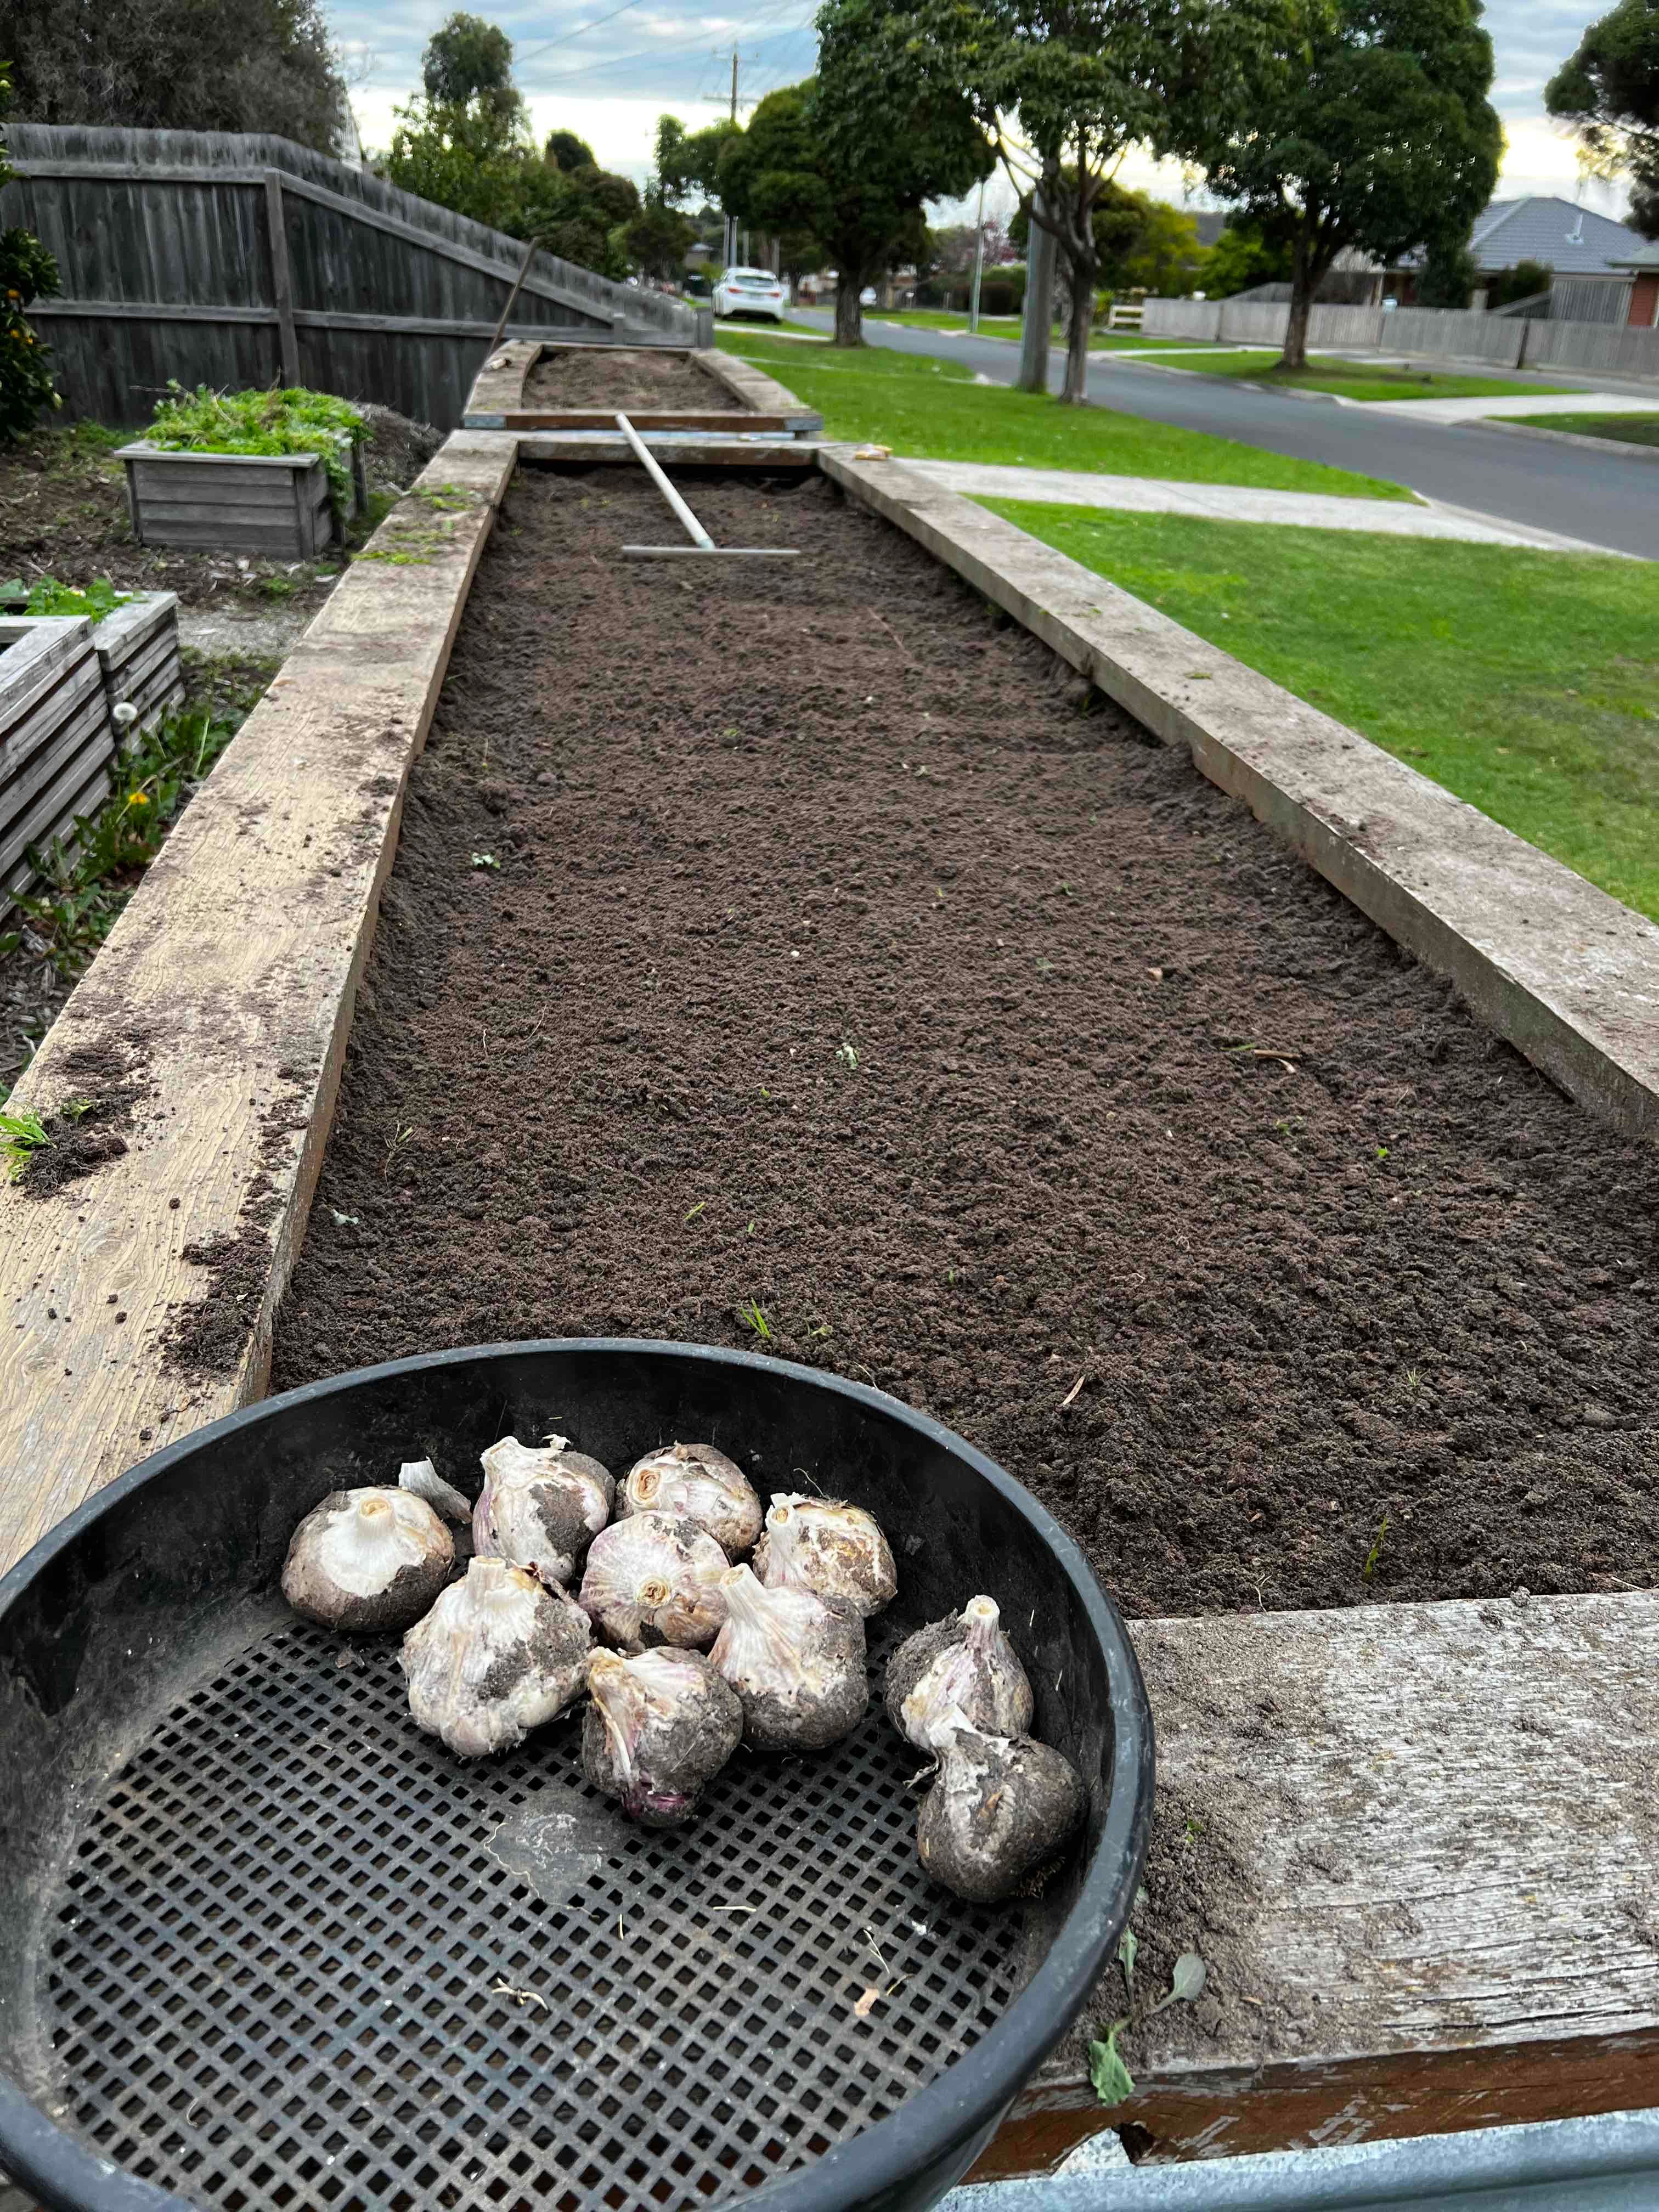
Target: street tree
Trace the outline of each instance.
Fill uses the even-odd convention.
[[[1280,370],[1305,368],[1309,315],[1320,285],[1344,248],[1353,247],[1384,262],[1423,246],[1439,264],[1462,240],[1494,187],[1502,147],[1501,124],[1487,97],[1492,77],[1492,43],[1481,25],[1480,0],[1304,0],[1300,38],[1257,71],[1252,99],[1218,130],[1200,117],[1190,138],[1217,196],[1240,207],[1267,238],[1289,247],[1292,294]]]
[[[1548,83],[1545,95],[1547,112],[1573,126],[1586,167],[1602,177],[1628,174],[1633,185],[1630,222],[1647,238],[1659,238],[1659,0],[1620,0],[1620,3],[1587,27],[1575,52]]]
[[[346,96],[318,0],[6,0],[0,7],[0,57],[10,68],[17,118],[56,125],[273,133],[329,154],[340,138]]]
[[[427,100],[440,108],[478,107],[516,125],[523,113],[523,100],[512,78],[513,42],[502,28],[476,15],[458,12],[452,14],[427,42],[422,57],[422,82]]]

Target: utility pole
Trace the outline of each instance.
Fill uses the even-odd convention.
[[[729,119],[734,128],[737,124],[738,69],[739,60],[738,46],[734,43],[732,53]],[[724,258],[728,267],[735,261],[737,255],[735,218],[728,215],[725,219],[725,241]]]
[[[983,260],[983,214],[985,184],[982,177],[979,186],[975,222],[975,246],[969,319],[969,334],[975,334],[978,329],[981,289]]]
[[[1045,392],[1048,390],[1049,356],[1052,335],[1054,283],[1058,245],[1052,232],[1037,222],[1035,210],[1042,203],[1040,185],[1033,193],[1033,211],[1028,231],[1028,269],[1024,305],[1021,362],[1016,389]]]

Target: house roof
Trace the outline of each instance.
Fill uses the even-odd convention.
[[[1642,273],[1659,271],[1659,242],[1646,244],[1641,251],[1632,255],[1614,258],[1610,265],[1618,270]]]
[[[1469,247],[1479,269],[1491,272],[1531,260],[1559,274],[1607,275],[1615,260],[1620,266],[1647,250],[1647,242],[1635,230],[1568,200],[1554,197],[1532,197],[1491,203],[1474,223]]]

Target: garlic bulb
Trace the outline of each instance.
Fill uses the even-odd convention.
[[[853,1606],[866,1618],[881,1612],[895,1595],[897,1585],[893,1554],[880,1528],[870,1513],[842,1501],[819,1499],[797,1494],[775,1494],[766,1517],[766,1530],[752,1560],[757,1577],[769,1588],[794,1586]]]
[[[1080,1776],[1060,1752],[1030,1737],[1015,1740],[977,1732],[955,1711],[935,1721],[941,1772],[919,1809],[918,1844],[921,1863],[929,1875],[959,1896],[978,1903],[1004,1899],[1026,1887],[1028,1878],[1065,1844],[1083,1820],[1086,1797]]]
[[[544,1581],[569,1582],[592,1537],[607,1524],[614,1497],[614,1478],[597,1460],[570,1449],[568,1439],[555,1435],[541,1448],[525,1446],[512,1436],[498,1441],[481,1455],[486,1480],[472,1515],[477,1553],[500,1558],[535,1571]]]
[[[725,1620],[726,1607],[720,1583],[728,1563],[719,1544],[694,1522],[647,1510],[611,1523],[591,1543],[579,1601],[609,1641],[630,1652],[659,1644],[707,1648]]]
[[[545,1586],[530,1571],[495,1558],[474,1558],[464,1579],[451,1586],[404,1638],[400,1658],[414,1720],[463,1759],[514,1748],[531,1729],[554,1717],[581,1689],[590,1638],[588,1618],[561,1588]]]
[[[856,1610],[792,1586],[764,1587],[746,1565],[729,1569],[721,1582],[728,1616],[710,1654],[711,1662],[743,1702],[745,1741],[757,1748],[772,1750],[820,1748],[838,1741],[857,1725],[869,1702],[863,1620]]]
[[[446,1520],[458,1524],[472,1521],[473,1505],[461,1492],[439,1475],[430,1458],[400,1464],[398,1487],[422,1498]]]
[[[702,1789],[726,1764],[742,1737],[744,1716],[740,1700],[701,1653],[662,1646],[629,1657],[601,1650],[589,1654],[586,1679],[592,1700],[584,1723],[582,1757],[586,1778],[647,1828],[666,1828],[690,1819]]]
[[[711,1445],[676,1443],[643,1456],[632,1468],[617,1491],[617,1516],[648,1510],[693,1520],[715,1539],[732,1559],[749,1553],[762,1532],[763,1516],[759,1498],[744,1474],[731,1459]]]
[[[980,1595],[971,1599],[959,1616],[948,1617],[915,1632],[897,1648],[888,1665],[885,1685],[886,1711],[895,1727],[921,1750],[934,1751],[933,1725],[955,1707],[970,1727],[993,1735],[1019,1738],[1030,1730],[1035,1708],[1030,1683],[1010,1641],[1000,1626],[1000,1610],[991,1597]]]
[[[296,1612],[325,1626],[349,1632],[404,1629],[426,1612],[450,1576],[455,1558],[450,1533],[428,1503],[401,1490],[374,1486],[331,1492],[301,1522],[292,1538],[281,1579],[283,1594]]]

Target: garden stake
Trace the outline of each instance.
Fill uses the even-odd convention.
[[[670,557],[713,556],[732,557],[798,557],[798,549],[770,548],[720,548],[716,545],[637,434],[626,413],[617,412],[614,419],[632,448],[693,542],[684,546],[623,545],[622,553],[628,557]]]

